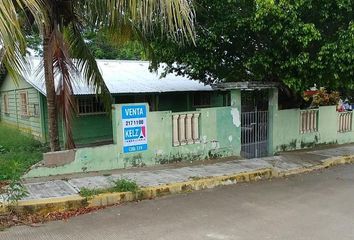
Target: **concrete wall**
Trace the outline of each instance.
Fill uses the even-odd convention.
[[[106,124],[112,125],[114,144],[96,147],[84,148],[77,149],[70,153],[64,151],[62,156],[72,156],[69,161],[67,157],[58,157],[58,153],[53,154],[49,153],[44,157],[44,161],[30,170],[26,177],[35,177],[79,172],[83,172],[145,166],[178,162],[208,159],[216,157],[239,156],[241,148],[241,124],[240,120],[241,106],[241,94],[239,90],[231,90],[231,107],[204,108],[195,110],[200,114],[199,125],[201,143],[179,146],[173,146],[173,136],[172,111],[160,111],[148,112],[147,121],[148,143],[148,150],[132,153],[124,153],[122,132],[121,105],[113,105],[113,121]],[[340,144],[354,142],[354,132],[338,133],[338,114],[334,106],[320,107],[318,115],[318,131],[310,133],[300,133],[300,109],[278,110],[278,99],[277,90],[270,90],[269,109],[270,118],[269,123],[269,153],[275,153],[281,151],[306,148],[321,144],[329,144],[336,143]],[[98,132],[103,127],[94,123],[90,123],[85,128],[95,127]]]
[[[124,167],[160,164],[183,161],[191,161],[209,158],[215,156],[226,156],[239,155],[238,147],[240,144],[240,139],[238,135],[237,127],[233,123],[233,116],[231,113],[232,107],[208,108],[199,109],[200,114],[199,125],[201,143],[179,146],[174,147],[172,137],[172,111],[154,112],[149,112],[148,117],[148,151],[126,154],[122,152],[123,146],[120,106],[116,105],[112,115],[117,117],[114,122],[117,124],[113,126],[115,142],[117,145],[119,158],[124,160]]]
[[[53,175],[71,173],[114,169],[170,163],[184,161],[192,161],[206,159],[215,157],[238,156],[240,153],[240,110],[236,108],[240,103],[230,107],[208,108],[199,109],[200,114],[200,143],[174,147],[172,139],[172,111],[148,112],[147,128],[148,136],[148,150],[134,153],[123,153],[123,144],[120,105],[114,105],[113,116],[113,135],[115,140],[115,144],[96,147],[76,149],[74,161],[54,164],[50,159],[51,155],[45,157],[47,160],[34,167],[26,175],[26,177],[33,177]],[[46,166],[46,162],[51,162],[51,164]],[[57,155],[52,157],[57,159]]]
[[[350,143],[354,142],[354,134],[353,130],[345,133],[338,132],[338,114],[336,111],[336,106],[327,106],[319,107],[318,120],[318,131],[310,133],[300,133],[300,109],[278,110],[276,90],[271,97],[270,102],[270,114],[271,118],[270,135],[270,152],[272,153],[289,150],[302,149],[312,147],[317,145]]]
[[[10,77],[6,77],[3,83],[0,87],[0,116],[1,122],[11,126],[15,127],[24,132],[31,134],[36,138],[40,140],[44,140],[43,129],[43,124],[41,121],[40,100],[40,96],[39,92],[27,83],[23,81],[18,82],[18,84],[15,84]],[[27,92],[28,104],[28,115],[24,116],[21,116],[21,102],[20,93],[22,92]],[[8,97],[8,113],[4,113],[4,97],[5,93]],[[39,114],[35,114],[35,108],[37,108],[37,113]]]

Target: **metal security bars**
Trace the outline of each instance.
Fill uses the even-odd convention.
[[[268,111],[256,111],[254,112],[245,112],[241,113],[241,156],[248,158],[254,158],[263,157],[268,155],[268,141],[269,131],[268,127],[269,117]]]
[[[318,130],[318,109],[313,109],[309,110],[304,110],[300,111],[300,124],[299,129],[300,127],[300,133],[304,134],[305,133],[317,132]]]
[[[338,115],[338,132],[344,133],[342,132],[348,132],[352,131],[352,119],[353,113],[351,112],[339,112]]]
[[[173,137],[173,146],[178,146],[182,145],[198,143],[200,142],[199,129],[199,123],[200,113],[196,112],[191,112],[187,113],[179,114],[174,114],[172,115]]]

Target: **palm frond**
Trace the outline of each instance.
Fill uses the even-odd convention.
[[[18,11],[23,10],[29,10],[34,16],[36,21],[41,24],[46,18],[42,10],[44,6],[42,0],[2,0],[0,6],[0,47],[2,50],[0,56],[0,63],[3,64],[16,83],[17,83],[22,76],[21,75],[25,70],[27,63],[24,57],[25,52],[26,48],[26,41],[24,35],[22,31],[21,25],[19,20]]]
[[[62,35],[58,30],[53,31],[52,40],[53,62],[54,76],[57,81],[56,92],[56,99],[57,109],[58,109],[64,125],[65,137],[64,135],[66,149],[71,149],[75,148],[75,145],[72,130],[72,122],[74,115],[76,112],[76,105],[74,97],[73,87],[74,81],[77,78],[78,72],[69,55],[69,53]]]
[[[192,0],[84,0],[80,1],[77,1],[77,7],[88,13],[86,15],[90,17],[90,22],[95,23],[100,26],[108,26],[114,29],[118,29],[130,22],[139,28],[139,30],[145,34],[151,34],[157,29],[161,30],[162,34],[171,36],[176,42],[182,42],[186,40],[191,40],[194,44],[195,38],[195,11],[193,5]]]
[[[77,69],[82,75],[87,85],[93,87],[95,91],[96,95],[100,95],[105,107],[106,111],[110,113],[112,101],[112,98],[108,88],[105,83],[96,61],[96,60],[90,50],[87,46],[84,40],[78,27],[71,23],[69,26],[65,28],[64,35],[65,40],[68,44],[69,48],[70,56],[75,59],[74,63]]]
[[[24,52],[26,44],[24,36],[21,29],[17,15],[16,6],[12,0],[4,0],[0,5],[0,43],[2,50],[1,58],[1,62],[7,69],[9,74],[13,77],[16,82],[19,80],[20,73],[24,70],[24,58],[21,56]]]

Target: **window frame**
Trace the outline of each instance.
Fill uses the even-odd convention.
[[[210,107],[212,106],[211,101],[211,92],[195,92],[194,94],[193,92],[192,99],[192,106],[196,108],[206,107]],[[196,100],[195,102],[197,96],[202,97],[204,95],[208,97],[208,103],[206,104],[196,104]]]
[[[26,91],[21,91],[19,92],[20,98],[20,115],[23,117],[28,117],[29,115],[29,105],[28,92]],[[22,101],[25,100],[25,102]],[[22,97],[25,96],[24,98]],[[25,108],[25,113],[24,111]]]
[[[102,115],[107,113],[104,110],[103,102],[102,104],[96,96],[80,96],[76,98],[77,111],[77,115],[80,116],[98,115]],[[90,103],[88,103],[92,106],[88,106],[92,109],[94,109],[94,104],[101,104],[103,105],[101,106],[96,106],[96,109],[100,109],[103,111],[91,112],[80,112],[81,108],[82,109],[80,105],[80,101],[86,101],[90,99]],[[86,104],[88,102],[84,103]],[[85,108],[87,107],[86,105]]]
[[[41,112],[39,103],[34,103],[33,106],[33,116],[35,117],[39,117],[40,115],[40,110]]]
[[[6,92],[3,96],[3,100],[4,104],[3,103],[4,107],[4,114],[7,114],[8,116],[9,112],[9,100],[8,95]]]

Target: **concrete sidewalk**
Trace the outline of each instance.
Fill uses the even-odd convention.
[[[72,208],[83,206],[98,206],[109,205],[125,201],[136,200],[136,196],[118,193],[103,194],[88,200],[80,197],[79,193],[81,188],[97,189],[111,187],[114,180],[121,179],[128,179],[136,181],[143,191],[139,198],[144,199],[159,196],[163,193],[175,193],[188,190],[195,190],[240,182],[279,177],[321,169],[334,165],[354,162],[354,145],[346,145],[344,146],[334,147],[317,150],[297,151],[283,153],[277,156],[254,159],[250,159],[232,160],[207,164],[201,163],[193,166],[173,167],[168,167],[164,169],[157,169],[151,168],[144,170],[130,169],[120,173],[114,173],[110,175],[79,177],[71,176],[70,179],[59,179],[43,181],[42,179],[38,182],[33,179],[24,185],[30,194],[19,202],[19,206],[27,210],[33,206],[36,210],[47,208],[49,203],[52,210],[66,210],[68,206]]]

